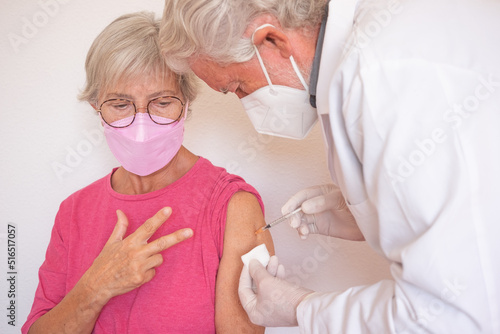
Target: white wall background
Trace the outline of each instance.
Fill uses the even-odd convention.
[[[29,312],[38,280],[37,271],[43,260],[53,221],[59,205],[68,195],[110,172],[117,163],[107,147],[96,116],[91,107],[77,101],[76,95],[84,83],[84,61],[91,42],[104,27],[121,14],[142,10],[155,11],[160,17],[163,4],[162,0],[106,0],[60,0],[14,1],[0,0],[0,267],[0,333],[18,333]],[[320,129],[317,125],[311,134],[305,141],[295,141],[260,135],[254,131],[237,98],[213,92],[205,86],[197,101],[192,105],[193,113],[186,125],[185,146],[196,154],[206,157],[214,163],[242,176],[260,192],[266,205],[266,217],[269,222],[278,217],[283,203],[297,191],[305,187],[329,181]],[[373,252],[366,244],[316,237],[301,241],[286,223],[272,229],[277,254],[288,270],[291,279],[313,289],[324,291],[346,288],[353,285],[367,284],[388,277],[387,263]],[[16,246],[15,327],[9,325],[10,285],[7,280],[12,270],[7,267],[8,224],[16,225]],[[297,329],[268,329],[267,333],[298,333]]]

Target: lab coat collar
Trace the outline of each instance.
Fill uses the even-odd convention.
[[[321,71],[323,72],[328,71],[328,72],[335,73],[336,68],[340,65],[347,41],[353,28],[355,15],[358,4],[361,0],[333,0],[328,3],[329,18],[327,19],[326,26],[326,31],[328,31],[328,45],[330,46],[326,51],[323,46],[321,52],[322,53],[328,54],[328,63],[323,64],[323,67],[327,67]],[[328,114],[328,108],[318,108],[318,114]],[[317,91],[317,81],[314,86],[315,95]],[[311,78],[311,87],[313,86]],[[321,62],[318,66],[321,67]],[[318,68],[318,73],[320,69]]]
[[[310,94],[310,103],[313,108],[316,108],[316,91],[319,72],[319,68],[324,40],[326,24],[328,17],[329,11],[328,9],[330,0],[327,1],[325,8],[325,12],[321,24],[318,38],[314,57],[312,67],[310,78],[309,92]]]

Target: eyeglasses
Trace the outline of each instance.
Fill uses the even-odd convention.
[[[103,102],[97,110],[100,113],[102,118],[109,126],[117,128],[123,128],[132,124],[135,119],[137,108],[133,101],[125,99],[110,99]],[[154,122],[161,125],[167,125],[178,121],[183,113],[184,103],[178,98],[174,96],[162,96],[149,101],[146,108],[150,118]]]

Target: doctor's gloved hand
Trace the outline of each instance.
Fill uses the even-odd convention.
[[[300,191],[290,198],[281,209],[283,215],[301,207],[303,211],[294,215],[290,219],[290,225],[297,230],[302,239],[306,239],[310,233],[319,234],[350,240],[364,240],[364,237],[358,227],[354,217],[351,213],[340,190],[336,185],[328,184],[306,188]]]
[[[308,289],[302,288],[284,280],[284,267],[278,263],[278,257],[272,256],[266,269],[259,261],[254,259],[249,262],[249,266],[244,266],[240,277],[238,293],[243,307],[247,313],[251,322],[257,325],[268,327],[298,326],[297,322],[296,309],[300,302],[313,291]],[[252,277],[255,287],[256,285],[256,293],[252,287]]]

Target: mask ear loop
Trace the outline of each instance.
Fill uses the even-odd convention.
[[[183,113],[184,111],[184,120],[186,120],[187,116],[187,114],[189,106],[189,101],[186,101],[184,109]]]
[[[299,68],[294,60],[293,56],[290,56],[289,58],[294,69],[296,74],[301,82],[307,93],[309,94],[309,88],[302,75]]]
[[[271,81],[269,76],[258,49],[254,43],[254,36],[257,31],[265,27],[269,26],[274,27],[273,25],[269,24],[265,24],[263,25],[262,25],[257,28],[252,35],[251,41],[254,48],[261,67],[263,71],[269,86],[271,87],[271,91],[274,93],[275,92],[274,87]]]
[[[272,25],[267,23],[262,25],[257,28],[256,29],[252,35],[252,44],[255,50],[261,67],[263,71],[267,81],[273,92],[274,92],[274,87],[271,81],[262,59],[258,50],[254,43],[254,36],[257,31],[265,27],[269,26],[274,28],[276,27]],[[309,88],[302,75],[292,55],[289,58],[289,59],[296,74],[301,82],[307,93],[309,93]]]

